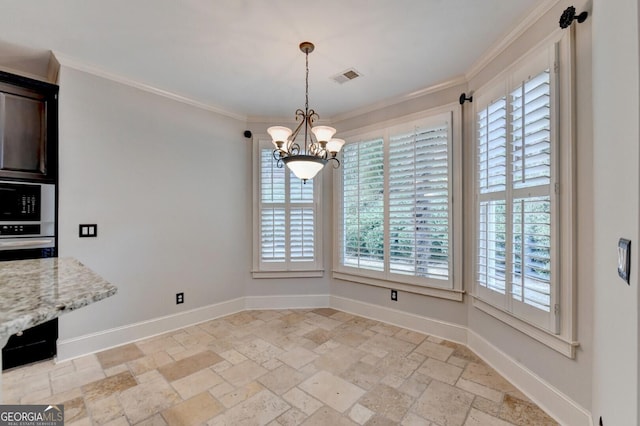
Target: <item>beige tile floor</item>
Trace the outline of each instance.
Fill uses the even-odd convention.
[[[466,425],[556,425],[554,421],[466,347],[430,336],[327,308],[309,310],[247,311],[73,360],[56,364],[49,361],[7,371],[2,378],[5,403],[64,404],[67,425],[107,424],[112,425],[299,425]]]

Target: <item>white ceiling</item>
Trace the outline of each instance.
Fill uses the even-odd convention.
[[[304,104],[304,54],[298,50],[298,44],[307,39],[317,47],[310,55],[310,106],[325,118],[416,91],[463,75],[481,55],[526,17],[540,0],[321,0],[317,1],[259,0],[0,0],[0,66],[10,67],[15,63],[36,62],[50,50],[76,62],[240,115],[251,117],[288,117]],[[350,68],[358,70],[363,76],[341,85],[330,78]]]

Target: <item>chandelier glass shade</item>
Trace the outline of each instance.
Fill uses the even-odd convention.
[[[298,48],[305,54],[306,62],[305,95],[305,110],[299,109],[294,113],[298,126],[293,130],[283,126],[274,126],[267,129],[275,147],[273,154],[279,168],[285,165],[300,179],[304,182],[315,177],[329,161],[333,161],[335,169],[341,164],[336,156],[346,141],[333,137],[337,130],[328,126],[313,126],[319,117],[313,109],[309,109],[308,94],[308,77],[309,73],[308,56],[314,49],[314,45],[309,42],[302,42]],[[299,134],[302,146],[297,140]]]

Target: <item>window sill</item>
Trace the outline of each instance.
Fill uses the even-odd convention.
[[[324,273],[323,269],[318,270],[277,270],[271,271],[257,270],[253,270],[252,273],[253,278],[260,279],[287,278],[314,278],[323,277]]]
[[[354,282],[369,285],[393,289],[407,292],[417,294],[462,302],[465,292],[461,290],[422,286],[413,284],[409,284],[395,281],[369,277],[337,271],[333,271],[332,278],[340,280]]]
[[[569,340],[562,336],[553,334],[516,317],[511,314],[480,299],[476,295],[472,295],[473,306],[478,309],[497,319],[556,351],[571,359],[575,359],[576,349],[579,345],[579,342]]]

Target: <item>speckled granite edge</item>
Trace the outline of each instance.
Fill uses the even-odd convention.
[[[62,314],[91,304],[116,294],[118,289],[74,258],[49,258],[0,262],[0,340],[21,331],[55,318]]]

